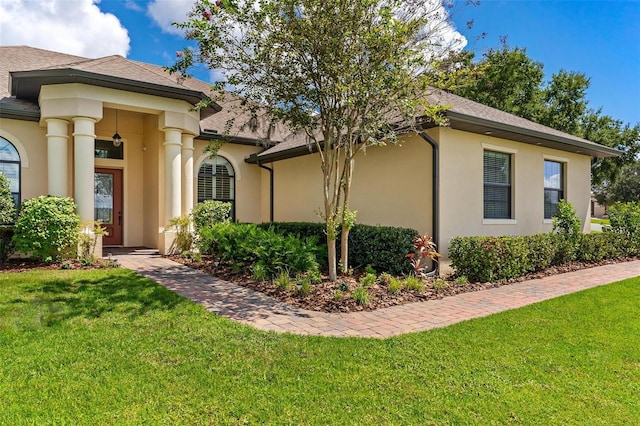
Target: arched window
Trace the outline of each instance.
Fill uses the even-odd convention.
[[[2,137],[0,137],[0,171],[6,176],[9,181],[10,189],[16,208],[19,208],[20,204],[20,175],[21,171],[20,162],[20,157],[18,152],[14,145]]]
[[[233,168],[229,161],[223,157],[219,156],[204,161],[200,167],[198,174],[198,185],[197,189],[198,197],[198,202],[209,200],[214,200],[226,202],[230,202],[232,206],[231,213],[231,219],[235,221],[235,173]]]

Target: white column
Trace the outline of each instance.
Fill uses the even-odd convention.
[[[95,126],[96,120],[92,118],[82,117],[73,117],[74,127],[74,185],[75,187],[74,196],[81,222],[82,223],[92,223],[94,219],[94,156],[95,134]]]
[[[174,128],[164,128],[165,138],[164,146],[165,152],[165,222],[168,222],[171,218],[180,216],[182,200],[181,191],[181,130]]]
[[[45,120],[47,124],[47,136],[48,185],[48,194],[58,196],[65,197],[69,196],[68,191],[68,141],[69,137],[68,132],[68,121],[57,118],[49,118]]]
[[[194,176],[193,161],[194,145],[193,147],[194,136],[190,134],[183,134],[182,137],[182,215],[188,215],[191,211],[194,205],[194,196],[193,198],[194,190],[193,186]]]

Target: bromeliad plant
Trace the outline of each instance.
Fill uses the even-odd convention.
[[[410,260],[413,268],[415,276],[424,276],[427,265],[429,260],[437,262],[441,255],[436,251],[437,247],[430,235],[426,234],[422,236],[418,236],[414,241],[414,248],[416,249],[416,253],[410,253],[406,255]]]

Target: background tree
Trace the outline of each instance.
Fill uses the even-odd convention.
[[[640,160],[634,163],[628,164],[622,167],[616,179],[610,183],[599,186],[595,192],[596,197],[599,203],[609,205],[619,202],[640,202]]]
[[[542,101],[540,86],[543,80],[543,65],[528,57],[525,49],[515,48],[511,50],[503,39],[501,48],[488,50],[483,56],[482,60],[477,64],[475,72],[465,72],[465,67],[460,67],[458,72],[463,73],[472,80],[466,84],[461,84],[455,93],[459,95],[486,105],[532,120],[538,116]]]
[[[271,128],[282,122],[292,134],[305,136],[307,143],[317,149],[322,168],[324,203],[322,215],[326,223],[330,279],[336,280],[336,240],[338,228],[342,228],[342,267],[348,269],[348,235],[354,220],[349,204],[356,156],[368,147],[396,142],[398,135],[415,129],[416,116],[441,121],[442,108],[427,104],[425,95],[433,78],[426,65],[435,56],[450,48],[442,36],[442,22],[449,18],[442,14],[441,3],[412,0],[303,0],[239,1],[223,0],[215,2],[201,0],[196,3],[187,23],[177,25],[186,30],[187,38],[197,42],[197,48],[183,51],[173,71],[185,72],[192,64],[201,63],[218,71],[220,78],[215,87],[223,97],[225,87],[242,100],[241,108],[252,117],[252,124],[264,123]]]
[[[524,49],[507,47],[506,39],[502,39],[502,48],[490,50],[478,61],[474,61],[474,54],[465,52],[457,53],[438,62],[434,73],[438,87],[447,88],[459,95],[533,121],[621,151],[621,157],[594,160],[592,167],[592,186],[596,193],[603,193],[603,188],[608,188],[620,175],[623,166],[635,163],[640,155],[640,124],[632,126],[596,110],[589,108],[586,96],[590,83],[589,79],[584,73],[562,70],[552,75],[548,82],[543,82],[543,65],[530,59]]]

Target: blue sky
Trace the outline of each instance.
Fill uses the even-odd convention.
[[[604,113],[631,124],[640,123],[640,0],[560,1],[498,0],[482,0],[480,5],[459,8],[452,16],[455,27],[468,41],[466,49],[474,50],[478,56],[491,47],[499,47],[499,36],[507,36],[509,46],[526,48],[529,56],[543,64],[547,77],[561,69],[583,72],[592,80],[587,96],[591,108],[602,108]],[[0,5],[0,45],[24,44],[91,57],[120,54],[129,58],[161,65],[169,65],[175,60],[175,52],[183,47],[186,43],[178,31],[171,28],[170,21],[182,20],[190,4],[188,0],[38,0],[1,0]],[[466,22],[474,19],[473,29],[467,29]],[[477,36],[484,32],[488,33],[484,39],[476,40]],[[196,76],[207,80],[207,74]]]

